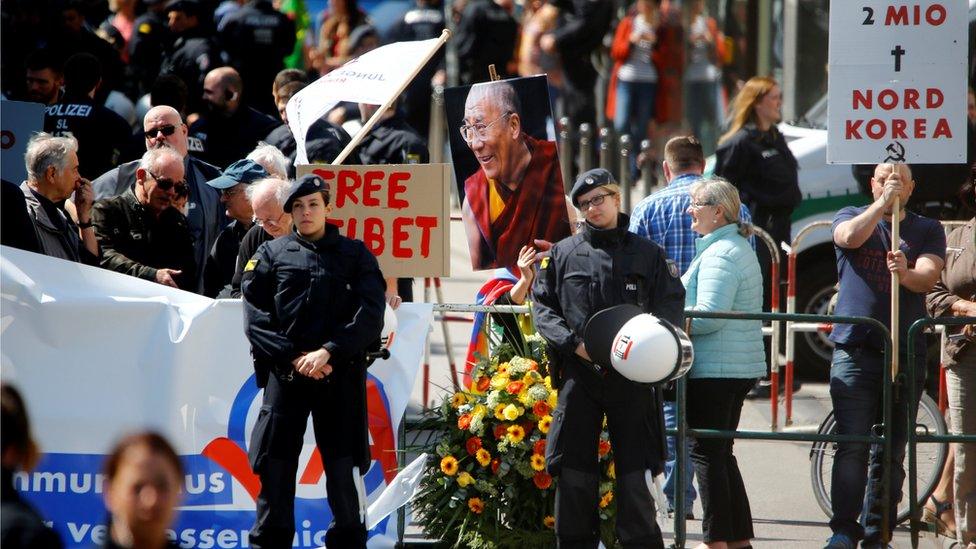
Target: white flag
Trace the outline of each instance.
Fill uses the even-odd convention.
[[[439,38],[430,40],[392,43],[370,51],[323,76],[293,96],[286,107],[288,121],[297,145],[296,164],[308,164],[305,137],[312,124],[342,101],[378,105],[382,105],[405,86],[419,65],[427,59],[438,46]]]

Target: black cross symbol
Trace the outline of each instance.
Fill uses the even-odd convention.
[[[895,57],[895,72],[900,72],[901,68],[901,57],[908,52],[899,45],[896,45],[895,49],[891,50],[891,54]]]

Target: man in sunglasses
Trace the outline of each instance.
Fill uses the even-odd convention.
[[[179,153],[168,147],[149,150],[140,161],[134,186],[119,196],[98,201],[93,210],[95,233],[102,250],[101,267],[165,285],[190,291],[197,291],[196,262],[194,258],[193,239],[184,216],[173,205],[179,194],[187,189],[183,158]]]
[[[557,157],[555,143],[531,137],[523,131],[519,98],[511,85],[505,82],[491,82],[473,85],[466,99],[461,134],[481,168],[465,180],[462,212],[473,268],[480,269],[515,266],[520,248],[536,238],[555,242],[571,235],[563,185]]]
[[[227,221],[218,191],[205,183],[221,175],[219,169],[189,154],[188,130],[179,113],[170,106],[160,105],[149,110],[144,118],[144,133],[146,150],[168,147],[182,156],[188,195],[187,223],[193,239],[195,265],[204,265],[221,229],[226,225]],[[103,174],[93,182],[96,199],[110,198],[123,194],[135,184],[140,161],[136,160],[121,165]],[[197,274],[196,291],[203,291],[203,274],[201,269]]]

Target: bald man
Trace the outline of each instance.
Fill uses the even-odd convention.
[[[143,123],[146,151],[161,148],[171,148],[183,158],[186,183],[189,191],[187,221],[194,243],[194,257],[197,265],[204,265],[215,240],[220,231],[228,222],[218,192],[205,183],[221,175],[219,169],[189,154],[188,129],[178,112],[172,107],[162,105],[151,108],[145,116]],[[122,194],[135,185],[140,160],[134,160],[107,171],[92,182],[96,200],[111,198]],[[203,269],[198,269],[196,291],[203,291]]]
[[[244,157],[271,133],[282,122],[243,104],[244,86],[239,72],[230,67],[220,67],[209,72],[204,80],[203,93],[204,111],[196,122],[189,129],[191,151],[201,158],[223,169],[233,162]]]
[[[523,132],[519,100],[513,87],[504,81],[472,85],[466,100],[461,135],[479,164],[479,170],[465,180],[462,215],[474,269],[515,266],[520,247],[539,239],[556,242],[571,234],[555,143],[536,139]]]
[[[839,287],[836,315],[877,318],[890,329],[891,273],[899,274],[899,295],[900,369],[916,368],[916,387],[903,386],[895,392],[891,427],[887,434],[892,440],[890,499],[889,515],[885,531],[881,512],[883,452],[880,445],[846,442],[838,443],[831,476],[832,536],[825,547],[831,549],[853,547],[862,539],[864,547],[885,547],[890,540],[905,477],[903,465],[906,447],[906,410],[917,408],[926,377],[926,346],[924,337],[917,339],[913,356],[907,356],[907,330],[916,321],[926,316],[925,296],[939,280],[946,254],[946,236],[939,222],[900,209],[900,241],[892,243],[893,204],[897,198],[904,206],[915,187],[909,167],[903,164],[878,164],[870,181],[874,202],[864,207],[844,207],[835,216],[832,233],[836,251]],[[890,369],[883,356],[885,335],[869,325],[836,324],[830,336],[835,345],[830,375],[830,393],[839,434],[868,435],[880,417],[883,379]]]

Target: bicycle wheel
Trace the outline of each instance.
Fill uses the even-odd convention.
[[[830,501],[830,484],[833,459],[837,449],[837,443],[819,441],[812,444],[810,455],[811,465],[810,474],[814,496],[818,504],[827,517],[832,516]],[[935,488],[945,463],[947,452],[947,445],[943,443],[918,443],[916,447],[918,505],[922,505]],[[938,407],[931,397],[923,393],[917,413],[916,426],[916,434],[946,434],[946,426]],[[909,512],[907,478],[898,507],[897,521],[901,523],[907,519]],[[818,434],[833,434],[837,428],[832,411],[825,419],[818,430]],[[907,475],[907,452],[905,467]]]

